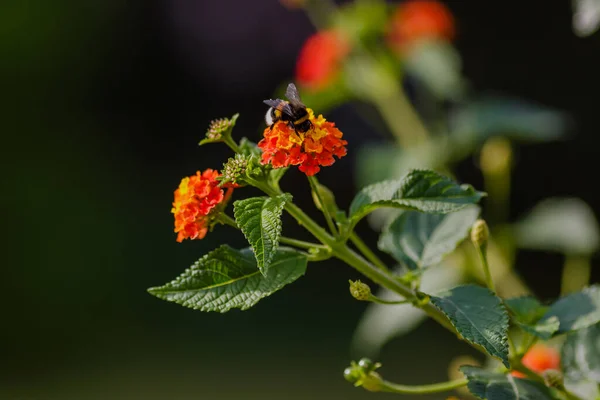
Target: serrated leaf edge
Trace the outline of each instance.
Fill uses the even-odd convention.
[[[247,240],[253,250],[259,271],[265,276],[272,260],[277,251],[279,243],[279,238],[281,234],[282,228],[281,214],[286,203],[292,199],[292,195],[288,193],[285,193],[275,197],[268,197],[264,196],[248,198],[234,202],[234,216],[244,236]],[[243,226],[238,221],[238,209],[239,205],[248,200],[254,200],[259,199],[263,199],[260,210],[260,223],[261,239],[263,237],[262,212],[264,208],[264,204],[269,201],[282,200],[273,211],[280,215],[275,226],[276,232],[272,250],[268,255],[265,249],[265,240],[262,239],[262,261],[259,257],[253,243],[251,243],[250,235],[250,231]],[[247,209],[239,210],[240,214]]]
[[[506,360],[500,356],[504,353],[498,350],[490,341],[490,343],[494,349],[499,355],[491,354],[486,350],[487,353],[501,361],[507,368],[511,368],[508,359],[508,336],[506,334],[501,337],[501,345],[506,351]],[[436,298],[447,300],[447,298],[441,298],[432,295],[430,297],[435,307],[445,315],[460,336],[466,341],[475,345],[485,348],[482,344],[476,342],[466,337],[460,333],[453,318],[452,318],[437,306],[433,300]],[[499,306],[504,309],[503,319],[508,330],[509,322],[509,316],[505,306],[501,299],[488,289],[476,286],[486,290],[499,300]],[[476,329],[482,337],[486,337],[477,327]],[[475,327],[470,318],[465,318]],[[463,312],[459,310],[462,315],[466,317],[466,316]],[[452,304],[458,309],[453,301],[451,301]],[[473,286],[475,285],[465,285],[463,287]]]

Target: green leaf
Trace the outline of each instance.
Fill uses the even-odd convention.
[[[509,317],[501,300],[486,288],[473,285],[464,285],[431,297],[432,304],[446,315],[461,336],[469,342],[481,346],[491,355],[501,360],[505,366],[509,368],[507,337]]]
[[[409,74],[416,77],[439,99],[450,99],[456,100],[461,98],[464,93],[465,83],[462,72],[462,59],[456,48],[449,42],[445,40],[427,39],[429,40],[421,40],[414,45],[403,61],[406,69]]]
[[[484,370],[480,368],[471,366],[463,366],[459,369],[464,373],[468,380],[468,388],[473,395],[480,399],[495,400],[551,400],[555,398],[551,393],[548,388],[541,384],[527,379],[522,379],[511,376]]]
[[[548,141],[560,139],[564,137],[570,123],[570,116],[563,112],[519,99],[506,96],[487,95],[479,98],[460,108],[451,116],[449,125],[452,136],[458,146],[463,148],[467,151],[475,147],[480,143],[491,137],[499,135],[523,141]]]
[[[240,140],[239,146],[241,153],[246,156],[255,156],[259,158],[260,159],[262,151],[258,148],[257,144],[248,139],[244,137]]]
[[[554,317],[558,319],[560,325],[557,333],[560,334],[589,327],[600,322],[600,286],[594,285],[579,292],[571,294],[560,299],[551,305],[540,321],[544,322]]]
[[[469,185],[460,185],[450,179],[430,170],[412,170],[404,178],[394,181],[386,181],[365,187],[355,197],[350,207],[350,216],[355,223],[370,212],[380,207],[391,207],[430,213],[438,213],[442,214],[457,211],[471,204],[477,203],[485,194],[475,190]]]
[[[516,242],[519,247],[549,251],[558,251],[566,254],[589,255],[597,251],[600,247],[600,234],[597,221],[591,208],[582,200],[575,198],[551,198],[542,201],[533,208],[515,227]]]
[[[593,381],[600,384],[600,324],[596,324],[585,329],[569,334],[561,350],[561,365],[566,377],[574,381]]]
[[[550,308],[541,304],[536,298],[529,296],[523,296],[505,300],[505,303],[511,313],[513,319],[517,325],[530,334],[537,336],[545,340],[549,339],[558,331],[560,323],[557,317],[551,317],[541,322],[540,320]]]
[[[381,235],[378,243],[381,250],[389,253],[398,261],[412,270],[431,266],[440,262],[445,256],[453,251],[468,235],[471,227],[479,215],[480,209],[476,206],[471,206],[450,214],[426,214],[414,211],[404,212],[389,225]]]
[[[215,311],[223,313],[233,308],[248,309],[254,305],[263,298],[270,295],[296,280],[305,273],[307,265],[307,259],[305,255],[289,248],[280,248],[273,260],[266,276],[263,276],[257,268],[255,259],[250,249],[239,251],[224,245],[204,256],[173,281],[162,286],[148,289],[150,293],[161,299],[202,311]]]
[[[291,200],[292,196],[289,194],[284,194],[274,197],[254,197],[234,202],[234,214],[236,222],[249,242],[255,254],[258,266],[263,275],[267,275],[269,265],[277,250],[282,227],[281,215],[286,202]]]

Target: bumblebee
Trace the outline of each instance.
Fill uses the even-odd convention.
[[[301,100],[296,87],[293,83],[290,83],[286,90],[285,96],[289,101],[278,99],[274,99],[264,100],[264,103],[270,106],[265,116],[266,124],[271,128],[278,121],[285,121],[299,133],[304,133],[308,131],[312,128],[312,124],[309,119],[309,114],[305,106]]]

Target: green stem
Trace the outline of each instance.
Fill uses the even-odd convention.
[[[384,392],[404,394],[425,394],[438,393],[452,390],[466,386],[468,382],[467,379],[458,379],[458,380],[426,385],[419,385],[411,386],[392,383],[384,380],[380,382],[380,391]]]
[[[397,281],[392,275],[385,271],[379,269],[357,254],[344,244],[340,244],[332,243],[333,255],[354,268],[373,281],[400,295],[405,298],[412,301],[418,298],[417,293],[407,286]],[[421,309],[432,318],[456,335],[458,335],[458,333],[446,317],[436,308],[432,304],[428,302],[424,304],[420,304]]]
[[[484,245],[475,245],[478,254],[481,262],[485,277],[486,285],[492,292],[496,292],[495,286],[490,271],[489,265],[487,257],[487,247],[484,243]]]
[[[591,272],[591,267],[589,257],[583,256],[566,255],[562,273],[561,284],[561,297],[580,290],[589,284]]]
[[[345,262],[376,283],[381,285],[407,299],[412,300],[419,299],[416,292],[409,287],[397,281],[394,276],[385,271],[381,270],[366,260],[356,253],[345,244],[338,241],[306,214],[296,205],[292,201],[285,204],[285,210],[301,225],[322,243],[332,249],[333,256]],[[443,313],[442,313],[429,302],[419,303],[420,308],[433,319],[454,334],[460,337],[457,331]],[[280,192],[265,184],[257,183],[256,187],[262,190],[270,196],[278,196]],[[480,352],[480,348],[476,347]]]
[[[217,220],[222,223],[233,227],[237,229],[239,229],[238,225],[237,224],[234,219],[225,214],[226,213],[222,213],[218,216]]]
[[[362,240],[355,232],[352,232],[349,237],[352,242],[361,253],[364,256],[372,263],[381,269],[387,271],[387,266],[379,258]]]
[[[424,141],[428,137],[428,133],[420,118],[401,87],[399,87],[388,96],[382,97],[375,97],[373,100],[382,117],[402,147],[408,147]]]
[[[300,248],[307,249],[320,248],[324,248],[326,247],[320,244],[314,243],[313,243],[295,239],[282,236],[279,239],[280,243],[281,243],[293,246]]]
[[[319,184],[317,178],[314,176],[307,176],[309,182],[312,190],[316,197],[319,203],[319,207],[324,215],[328,226],[331,232],[335,236],[337,236],[338,232],[336,227],[334,223],[328,207],[324,202],[318,187]]]
[[[370,295],[368,301],[379,304],[388,305],[394,305],[409,304],[413,302],[411,300],[403,299],[405,300],[392,301],[384,300],[376,296],[372,295]]]
[[[524,365],[522,364],[521,360],[517,358],[510,359],[511,370],[520,372],[526,375],[530,379],[541,383],[545,385],[545,381],[542,376],[541,376]]]
[[[229,135],[225,135],[223,141],[226,145],[227,145],[236,153],[241,153],[241,149]]]

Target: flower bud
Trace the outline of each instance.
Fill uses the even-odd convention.
[[[486,222],[482,219],[478,219],[473,225],[471,231],[471,240],[477,247],[481,247],[486,245],[489,237],[489,230]]]
[[[543,379],[544,377],[545,384],[549,387],[559,388],[564,386],[564,377],[561,371],[554,369],[548,369],[542,373]]]
[[[244,156],[240,154],[236,154],[234,158],[229,158],[227,162],[223,166],[221,184],[230,182],[234,184],[239,184],[239,179],[245,176],[248,164],[248,160]]]
[[[226,118],[216,119],[211,122],[208,129],[206,133],[206,138],[202,140],[199,144],[202,145],[207,143],[211,143],[220,142],[224,141],[225,137],[231,134],[231,131],[235,124],[239,114],[235,114],[232,118]]]
[[[370,372],[362,378],[361,386],[365,389],[372,392],[376,392],[381,391],[382,387],[381,388],[382,378],[378,373],[374,372]]]
[[[344,378],[349,382],[354,384],[355,383],[361,378],[361,373],[359,369],[354,365],[350,367],[349,367],[344,370]]]
[[[360,301],[369,301],[371,294],[371,290],[369,286],[359,280],[355,281],[354,282],[350,280],[350,292],[352,296],[356,299]],[[360,361],[362,362],[364,360],[364,359]]]
[[[500,137],[496,137],[488,140],[482,147],[480,155],[480,166],[483,171],[489,174],[496,175],[502,173],[510,168],[512,161],[512,151],[510,143],[507,139]]]

